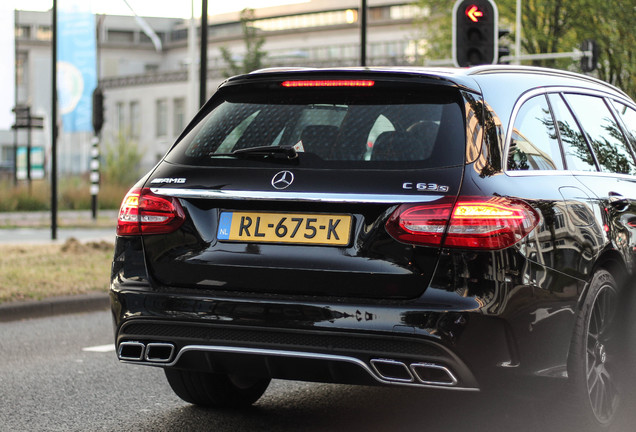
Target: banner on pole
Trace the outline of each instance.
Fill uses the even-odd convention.
[[[15,117],[11,111],[15,103],[15,30],[14,19],[15,13],[12,7],[12,2],[3,2],[0,6],[0,40],[3,41],[0,45],[0,57],[2,60],[0,63],[0,95],[3,95],[0,99],[0,130],[9,130]]]
[[[64,132],[92,132],[92,93],[97,85],[96,56],[96,35],[95,16],[89,11],[72,1],[64,8],[65,1],[60,1],[62,7],[58,10],[58,51],[57,72],[58,100]]]

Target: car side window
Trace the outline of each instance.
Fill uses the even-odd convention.
[[[624,174],[636,174],[636,163],[623,134],[603,98],[593,96],[576,94],[566,94],[566,99],[579,120],[593,149],[602,171],[606,172]]]
[[[555,117],[567,168],[572,171],[597,171],[596,165],[594,159],[583,134],[569,109],[562,98],[560,94],[549,94],[548,98]]]
[[[563,162],[554,122],[548,103],[544,95],[540,95],[532,98],[525,102],[518,112],[514,123],[508,157],[508,170],[564,170]]]

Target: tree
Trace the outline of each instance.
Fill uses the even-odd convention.
[[[114,142],[109,142],[106,147],[105,158],[105,165],[103,171],[103,176],[106,182],[124,186],[133,184],[139,179],[140,173],[140,165],[143,153],[136,142],[130,139],[127,133],[120,131],[117,135]]]
[[[576,34],[578,39],[593,39],[597,41],[599,48],[598,77],[619,87],[629,94],[632,98],[636,97],[636,34],[634,30],[636,26],[636,6],[633,1],[629,2],[622,2],[615,0],[604,1],[598,0],[577,0],[577,13],[574,17]]]
[[[529,54],[542,53],[567,52],[579,47],[584,39],[595,39],[599,45],[599,65],[597,73],[599,78],[621,88],[633,97],[636,97],[636,32],[636,11],[633,2],[621,2],[613,0],[522,0],[522,51]],[[451,58],[451,29],[453,0],[419,0],[418,4],[424,11],[430,11],[430,15],[421,19],[418,23],[428,28],[428,46],[427,57],[431,59]],[[496,0],[499,12],[499,26],[514,29],[516,9],[516,0]],[[575,70],[579,70],[578,62],[567,60],[545,60],[531,61],[533,65]],[[514,31],[510,36],[514,39]]]
[[[246,50],[242,60],[242,64],[238,64],[234,59],[228,47],[220,47],[221,54],[228,67],[224,72],[225,77],[247,73],[264,67],[263,61],[267,54],[262,48],[265,42],[265,38],[259,34],[259,29],[252,25],[255,19],[255,14],[254,9],[245,8],[240,13],[240,19]]]

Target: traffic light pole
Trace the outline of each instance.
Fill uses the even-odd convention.
[[[367,44],[367,0],[361,0],[360,13],[359,12],[360,24],[360,66],[366,67],[367,54],[366,52]]]
[[[592,57],[594,52],[590,51],[583,51],[575,49],[573,52],[555,53],[533,54],[518,55],[502,56],[500,60],[501,62],[519,60],[521,61],[526,60],[541,60],[564,59],[568,59],[579,60],[585,57]]]
[[[51,240],[57,240],[57,214],[58,210],[57,203],[57,116],[57,0],[53,0],[52,11],[52,80],[51,84],[52,92],[51,121]]]
[[[90,177],[91,209],[92,219],[97,220],[98,204],[98,198],[100,178],[100,174],[99,170],[100,166],[100,154],[99,150],[100,134],[101,133],[97,132],[96,133],[92,140],[91,157],[91,161],[90,166],[91,170]]]
[[[93,92],[92,99],[92,124],[94,132],[94,136],[92,140],[90,171],[90,181],[91,207],[93,220],[97,219],[98,198],[100,178],[99,167],[100,169],[100,155],[99,148],[101,133],[104,121],[104,97],[102,89],[98,86]]]

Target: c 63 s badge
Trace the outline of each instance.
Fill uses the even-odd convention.
[[[449,188],[448,186],[435,184],[436,183],[422,183],[408,182],[404,182],[402,186],[403,190],[415,190],[421,192],[448,192]]]

